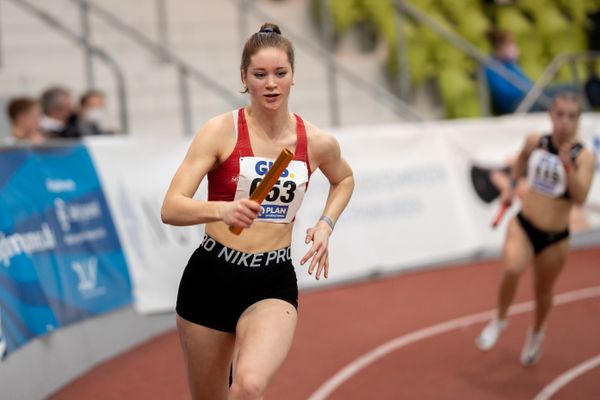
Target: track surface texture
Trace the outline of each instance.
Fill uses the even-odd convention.
[[[543,354],[539,363],[528,369],[521,367],[519,356],[527,330],[532,322],[532,276],[530,267],[521,281],[508,326],[495,348],[483,354],[474,347],[474,340],[494,309],[502,264],[498,261],[466,264],[364,282],[301,294],[297,332],[289,356],[269,387],[265,399],[303,399],[527,399],[600,399],[600,247],[572,251],[556,286],[555,306],[548,320]],[[50,399],[189,399],[182,356],[176,332],[170,331],[96,367],[54,394]],[[305,273],[302,267],[296,273]]]

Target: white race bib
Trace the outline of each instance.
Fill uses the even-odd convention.
[[[256,221],[275,223],[288,223],[292,222],[302,202],[308,183],[308,168],[305,162],[292,160],[262,204],[261,212]],[[235,200],[246,198],[250,197],[250,193],[254,191],[274,161],[273,159],[257,157],[239,157],[240,169],[239,178],[236,191]]]
[[[559,197],[563,195],[567,188],[567,179],[565,169],[559,157],[556,155],[541,149],[535,149],[530,156],[528,164],[528,180],[530,188],[535,191],[553,197]]]

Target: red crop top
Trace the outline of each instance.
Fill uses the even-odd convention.
[[[245,117],[245,112],[243,107],[237,111],[237,118],[234,117],[234,123],[237,119],[236,134],[237,132],[237,140],[236,145],[231,154],[222,164],[208,173],[208,201],[233,201],[235,197],[240,170],[240,157],[253,157],[254,155],[251,145],[248,127]],[[306,129],[303,120],[298,115],[294,114],[296,119],[297,144],[296,144],[294,160],[305,162],[308,168],[309,178],[311,173],[309,165]]]

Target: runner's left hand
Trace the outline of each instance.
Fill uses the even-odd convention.
[[[317,268],[316,274],[315,276],[318,281],[322,273],[323,273],[324,278],[328,278],[328,269],[329,265],[328,256],[328,241],[332,231],[328,225],[321,222],[314,227],[307,229],[307,234],[305,239],[305,243],[308,244],[312,241],[312,246],[300,262],[302,266],[312,257],[308,272],[311,276],[316,266]]]
[[[569,143],[564,143],[559,149],[559,157],[564,166],[567,171],[572,170],[574,166],[572,162],[571,155],[571,144]]]

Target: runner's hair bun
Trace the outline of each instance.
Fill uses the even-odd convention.
[[[264,23],[261,27],[259,31],[259,33],[269,34],[271,33],[275,33],[281,35],[281,31],[279,27],[275,24],[271,23]]]

